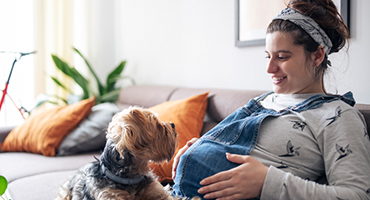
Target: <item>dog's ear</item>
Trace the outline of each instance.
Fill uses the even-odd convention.
[[[132,134],[130,128],[127,126],[122,122],[123,123],[115,123],[115,125],[111,125],[109,128],[109,132],[107,134],[107,138],[108,142],[109,140],[113,142],[111,143],[114,143],[115,152],[116,151],[120,154],[122,158],[124,158],[123,151],[130,151],[126,145],[127,143],[131,143],[132,141]]]
[[[154,113],[144,109],[136,107],[131,107],[124,110],[114,116],[109,126],[108,130],[107,137],[116,143],[116,149],[120,152],[127,150],[136,157],[145,153],[148,149],[148,148],[155,138],[155,134],[151,130],[154,124],[158,122]]]
[[[109,126],[107,136],[110,139],[115,142],[117,151],[122,153],[122,150],[128,150],[137,160],[151,160],[156,162],[160,162],[164,160],[170,160],[173,154],[173,147],[175,144],[175,139],[174,128],[168,123],[163,122],[158,119],[156,114],[151,111],[140,108],[134,107],[122,111],[114,116]]]
[[[124,128],[124,133],[121,141],[124,148],[131,152],[134,157],[140,157],[143,159],[148,159],[147,157],[143,157],[149,152],[156,137],[155,128],[152,128],[157,126],[158,120],[153,112],[143,109],[136,108],[131,110],[130,114],[126,116]]]

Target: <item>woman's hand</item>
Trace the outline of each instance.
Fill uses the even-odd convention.
[[[198,139],[199,138],[193,138],[187,142],[178,152],[174,158],[172,169],[172,179],[175,179],[177,166],[180,158],[191,145],[195,143]]]
[[[212,199],[216,198],[221,200],[238,199],[244,199],[256,197],[260,195],[263,187],[264,181],[268,171],[268,167],[267,167],[252,157],[250,156],[239,155],[226,153],[227,159],[231,162],[241,164],[241,165],[232,169],[218,173],[202,180],[199,184],[206,185],[197,191],[201,194],[207,194],[203,197],[207,199]]]

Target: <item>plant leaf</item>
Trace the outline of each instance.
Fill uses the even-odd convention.
[[[57,56],[56,55],[52,55],[52,58],[57,68],[66,75],[70,77],[72,77],[72,75],[70,69],[71,69],[67,63],[62,60]]]
[[[124,69],[126,62],[127,61],[122,61],[108,76],[106,82],[106,88],[103,94],[108,93],[115,89],[115,85],[118,79],[118,78]]]
[[[46,95],[47,97],[46,99],[44,98],[35,102],[36,105],[29,111],[31,112],[35,109],[42,105],[43,104],[47,102],[52,104],[59,105],[58,101],[62,101],[65,105],[68,105],[68,101],[65,99],[56,95]],[[54,98],[56,99],[56,101],[52,101],[49,99]]]
[[[84,95],[83,93],[82,100],[85,99],[89,98],[90,94],[88,86],[88,82],[75,68],[71,68],[71,70],[72,76],[71,76],[76,83],[82,88]]]
[[[34,110],[35,109],[44,104],[45,103],[50,103],[55,105],[59,105],[58,102],[54,101],[47,100],[43,100],[38,102],[37,103],[35,107],[34,107],[30,110],[29,111],[29,112],[31,116]],[[64,103],[67,104],[67,102]],[[64,99],[63,101],[65,101]]]
[[[95,96],[95,105],[101,104],[102,103],[101,100],[101,96]]]
[[[119,96],[121,89],[119,88],[117,89],[116,89],[105,94],[106,95],[101,96],[100,102],[102,103],[107,102],[113,102],[118,101],[116,100],[120,97]]]
[[[51,76],[52,80],[58,85],[68,92],[68,93],[73,94],[73,92],[68,88],[62,84],[59,80],[54,77]]]
[[[102,95],[104,88],[95,72],[87,60],[80,52],[80,51],[75,48],[73,48],[83,59],[88,67],[90,71],[93,75],[95,78],[98,85],[98,89],[101,96]]]
[[[62,60],[57,56],[56,55],[52,55],[52,58],[54,62],[58,69],[59,69],[66,75],[72,78],[82,89],[84,93],[82,99],[86,99],[89,98],[89,91],[87,85],[88,84],[86,79],[74,68],[71,68],[67,63]]]
[[[58,102],[58,100],[63,102],[63,103],[67,105],[68,103],[68,101],[66,99],[56,95],[49,95],[49,97],[56,98],[57,100]],[[47,102],[58,105],[59,104],[54,101],[52,101],[48,100]]]
[[[117,81],[121,79],[129,79],[134,86],[136,83],[134,79],[132,77],[128,76],[120,76],[118,77],[113,78],[109,81]]]
[[[5,177],[1,176],[0,177],[0,196],[4,194],[7,188],[8,184],[8,183]]]

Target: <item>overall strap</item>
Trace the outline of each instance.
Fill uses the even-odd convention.
[[[317,108],[321,106],[325,103],[328,103],[333,101],[340,100],[344,102],[353,107],[355,104],[356,103],[353,97],[353,96],[352,92],[348,92],[343,95],[322,94],[316,95],[304,101],[305,102],[300,103],[293,107],[291,109],[299,112],[311,109],[313,109]]]

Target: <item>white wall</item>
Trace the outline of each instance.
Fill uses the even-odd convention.
[[[154,1],[140,0],[131,1],[127,0],[121,0],[103,4],[98,1],[88,1],[94,4],[94,12],[106,16],[104,19],[95,17],[90,29],[95,36],[89,43],[98,48],[90,48],[88,55],[95,59],[100,76],[105,78],[108,72],[123,59],[128,61],[125,73],[135,78],[137,84],[170,85],[188,87],[224,88],[239,89],[271,90],[271,81],[265,70],[265,55],[263,46],[239,48],[235,46],[235,0],[158,0]],[[349,90],[353,91],[358,103],[370,103],[370,93],[368,89],[370,82],[370,65],[367,58],[367,52],[370,42],[368,35],[370,28],[368,12],[370,8],[370,1],[358,0],[351,0],[351,32],[352,40],[348,54],[344,51],[337,55],[328,57],[333,62],[332,72],[327,82],[329,91],[343,93]],[[96,45],[105,43],[109,45]],[[106,51],[115,53],[107,54]],[[89,23],[93,19],[88,19]]]
[[[265,72],[264,47],[239,48],[235,47],[235,6],[234,1],[216,0],[206,0],[198,1],[194,0],[180,1],[163,0],[151,2],[140,0],[138,1],[124,1],[121,6],[122,32],[122,54],[126,56],[129,63],[128,72],[134,76],[140,84],[155,84],[194,87],[205,87],[247,89],[270,89],[271,85]]]

